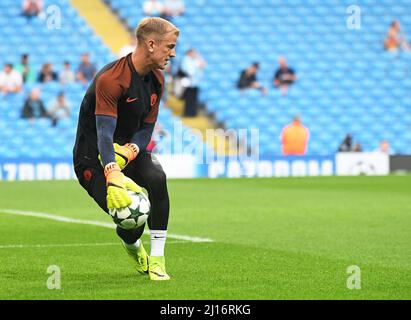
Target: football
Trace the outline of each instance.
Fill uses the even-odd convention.
[[[132,200],[132,202],[128,207],[119,209],[114,208],[109,210],[109,212],[114,222],[120,227],[124,229],[131,229],[139,227],[143,225],[147,220],[149,216],[151,207],[149,199],[146,192],[136,193],[129,190],[128,192]]]

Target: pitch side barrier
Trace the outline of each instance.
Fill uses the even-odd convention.
[[[225,177],[229,178],[252,177],[294,177],[317,176],[348,175],[387,175],[390,171],[390,156],[379,153],[339,153],[334,155],[322,156],[291,156],[287,157],[271,155],[263,155],[256,159],[243,159],[226,157],[206,162],[198,161],[195,156],[182,154],[178,155],[159,155],[158,157],[166,173],[169,178],[216,178]],[[76,179],[72,163],[70,158],[52,159],[38,159],[28,160],[0,158],[0,180],[7,181],[56,180],[67,180]]]
[[[255,160],[246,160],[242,161],[236,158],[228,158],[222,159],[208,163],[203,171],[203,175],[211,178],[228,177],[232,178],[245,177],[295,177],[318,176],[329,176],[336,175],[340,176],[371,175],[387,175],[390,171],[390,157],[386,154],[375,152],[350,152],[348,153],[341,153],[325,156],[286,156],[264,155]]]

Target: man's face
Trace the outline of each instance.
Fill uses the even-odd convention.
[[[153,48],[152,60],[156,67],[157,68],[163,70],[165,69],[170,59],[176,57],[176,46],[178,37],[172,32],[170,32],[161,40],[156,41]]]
[[[40,90],[38,89],[33,89],[31,92],[31,99],[37,101],[39,99],[40,95]]]
[[[250,68],[250,74],[254,74],[253,75],[257,73],[258,70],[256,66],[254,65],[253,64]]]
[[[82,55],[81,58],[81,62],[85,64],[88,64],[89,62],[89,56],[87,55]]]
[[[284,69],[285,68],[287,67],[287,63],[285,59],[286,58],[280,57],[278,61],[280,68]]]

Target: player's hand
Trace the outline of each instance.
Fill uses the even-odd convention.
[[[121,170],[122,170],[132,161],[136,158],[139,151],[139,149],[137,145],[133,143],[126,143],[123,147],[116,143],[113,143],[114,149],[114,159],[118,165],[119,165]],[[102,166],[104,167],[102,159],[101,161],[101,156],[99,153],[98,158]]]
[[[139,149],[137,145],[133,143],[128,143],[122,146],[114,142],[113,147],[114,145],[115,159],[116,162],[120,167],[122,171],[130,162],[136,158],[139,151]]]
[[[113,144],[114,148],[115,162],[119,165],[121,170],[123,170],[130,162],[136,158],[139,151],[139,149],[137,145],[132,143],[128,143],[122,146],[116,143]],[[99,158],[100,162],[102,163],[101,155],[99,154],[98,158]]]
[[[105,173],[107,189],[107,205],[108,209],[118,208],[122,208],[126,207],[130,205],[132,201],[127,191],[127,190],[131,190],[137,193],[142,192],[142,188],[129,178],[124,175],[121,171],[120,167],[117,163],[111,162],[105,166],[104,173]]]

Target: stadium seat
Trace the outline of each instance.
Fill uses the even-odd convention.
[[[342,137],[335,137],[339,133],[351,129],[360,134],[369,130],[372,124],[372,135],[361,136],[365,146],[374,148],[378,143],[379,132],[395,140],[399,150],[411,150],[411,141],[400,132],[411,126],[411,98],[407,97],[411,89],[410,70],[411,54],[396,55],[383,51],[382,43],[390,22],[395,17],[400,20],[405,30],[411,30],[411,8],[408,0],[368,0],[360,5],[364,13],[362,30],[350,30],[341,19],[351,2],[347,0],[339,3],[319,0],[291,0],[286,2],[259,0],[235,0],[223,4],[217,0],[186,1],[186,14],[173,20],[182,31],[176,53],[180,60],[188,48],[194,47],[208,60],[204,80],[200,86],[200,97],[219,122],[223,123],[227,128],[251,127],[258,124],[264,144],[262,151],[280,153],[278,142],[265,138],[273,135],[274,128],[280,130],[283,125],[289,122],[293,114],[299,114],[314,133],[311,138],[310,154],[329,154],[334,152]],[[44,5],[57,4],[63,13],[65,24],[57,33],[48,30],[41,19],[34,19],[29,28],[25,18],[20,16],[21,7],[19,1],[5,0],[0,2],[0,63],[12,62],[17,63],[22,53],[30,52],[33,68],[37,71],[46,60],[53,62],[56,68],[61,68],[63,60],[69,60],[75,69],[81,53],[86,49],[92,51],[92,58],[101,66],[114,59],[113,55],[67,0],[47,0]],[[43,86],[43,97],[52,99],[59,90],[64,90],[72,103],[73,115],[69,120],[63,121],[55,128],[48,128],[45,120],[35,125],[42,127],[47,137],[63,129],[65,139],[72,138],[76,126],[75,119],[83,95],[86,88],[77,84],[61,87],[57,82]],[[4,100],[0,99],[0,118],[10,127],[21,128],[28,123],[19,118],[25,95],[30,91],[32,85],[25,85],[24,94]],[[235,87],[240,72],[255,60],[261,63],[258,79],[270,90],[265,97],[255,90],[241,94]],[[277,58],[283,54],[297,73],[298,79],[284,98],[272,85],[272,79],[277,66]],[[136,5],[135,0],[109,0],[109,4],[133,30],[143,15],[141,5]],[[172,126],[173,118],[172,113],[163,113],[159,119],[166,126]],[[330,120],[333,124],[324,135],[315,135],[316,131],[324,128]],[[62,154],[70,156],[69,147],[61,150]],[[254,121],[246,121],[245,114]]]

